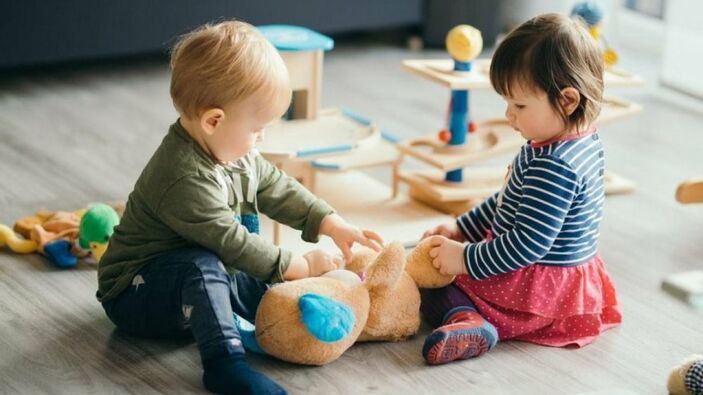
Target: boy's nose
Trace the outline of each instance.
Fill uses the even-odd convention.
[[[259,143],[264,141],[265,135],[265,131],[263,128],[262,130],[258,132],[256,142]]]

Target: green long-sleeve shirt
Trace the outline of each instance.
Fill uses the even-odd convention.
[[[128,200],[121,223],[116,227],[108,248],[98,267],[99,288],[96,297],[102,302],[112,299],[128,286],[136,273],[154,256],[167,251],[184,247],[201,246],[218,255],[230,273],[242,271],[267,282],[280,282],[291,261],[291,253],[276,246],[254,233],[258,228],[258,212],[262,213],[277,221],[302,231],[302,239],[316,243],[322,218],[333,212],[331,207],[308,191],[295,180],[279,170],[254,151],[235,163],[221,164],[206,154],[177,121],[170,128],[168,133],[141,174]]]

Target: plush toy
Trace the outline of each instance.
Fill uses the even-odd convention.
[[[22,218],[15,223],[14,231],[6,226],[0,224],[0,246],[7,244],[12,251],[18,253],[25,253],[38,252],[44,255],[56,266],[60,268],[67,268],[75,266],[80,258],[87,257],[91,251],[96,261],[100,259],[107,245],[106,243],[119,219],[117,212],[110,206],[103,204],[98,204],[88,208],[71,212],[61,211],[55,212],[41,211],[31,216]]]
[[[669,377],[667,387],[670,394],[675,395],[703,395],[703,355],[693,355],[688,358],[680,365],[672,370]]]
[[[14,231],[19,234],[26,239],[29,239],[31,236],[31,232],[35,225],[40,225],[47,221],[54,216],[55,212],[47,211],[40,211],[31,216],[24,217],[16,221],[14,227]]]
[[[11,251],[16,253],[25,254],[35,252],[37,249],[37,243],[31,240],[27,240],[17,236],[14,231],[5,225],[0,224],[0,247],[7,245]]]
[[[347,270],[337,270],[323,276],[282,283],[271,288],[264,296],[257,311],[255,322],[256,340],[260,348],[270,355],[289,362],[312,365],[322,365],[335,360],[357,341],[400,341],[416,334],[420,325],[420,297],[418,287],[441,287],[453,281],[453,277],[440,275],[431,265],[428,242],[423,242],[411,253],[406,262],[405,251],[400,243],[391,243],[379,254],[370,251],[363,251],[355,255]]]
[[[95,261],[99,262],[108,245],[108,241],[114,231],[114,227],[119,223],[119,216],[115,209],[108,205],[104,204],[98,204],[89,208],[81,218],[79,229],[79,244],[81,248],[90,250]]]
[[[453,281],[454,277],[440,274],[432,265],[429,255],[430,245],[428,241],[419,244],[412,252],[406,261],[405,250],[398,244],[391,244],[379,255],[369,249],[360,254],[360,259],[354,261],[347,269],[361,275],[364,271],[371,302],[366,327],[357,341],[401,341],[416,334],[420,325],[420,317],[419,313],[420,299],[419,288],[436,288],[445,286]]]
[[[38,251],[44,255],[56,266],[60,268],[69,268],[75,266],[78,262],[78,258],[87,255],[82,251],[74,246],[74,242],[78,236],[80,219],[83,212],[79,210],[75,212],[69,212],[59,211],[55,213],[42,223],[34,225],[30,232],[30,238],[38,243]]]

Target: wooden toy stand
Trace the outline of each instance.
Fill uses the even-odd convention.
[[[386,133],[382,133],[378,127],[365,117],[347,110],[335,109],[320,110],[324,51],[332,49],[334,44],[332,39],[306,28],[286,25],[268,25],[258,27],[279,51],[288,69],[293,93],[293,99],[287,118],[267,128],[264,141],[257,147],[263,156],[297,179],[311,191],[316,192],[315,174],[319,172],[338,172],[380,165],[393,166],[399,156],[392,143],[394,139]]]
[[[506,153],[516,152],[525,141],[504,119],[473,122],[474,130],[469,132],[464,143],[452,144],[456,132],[451,129],[452,140],[444,141],[435,133],[398,144],[397,148],[403,155],[412,157],[430,166],[432,170],[401,170],[399,165],[394,168],[394,191],[398,190],[398,182],[405,182],[409,187],[409,193],[411,197],[443,212],[459,215],[501,188],[506,174],[506,168],[479,168],[466,166]],[[407,60],[402,63],[403,70],[450,89],[454,96],[457,92],[491,88],[489,77],[490,59],[474,60],[468,70],[457,70],[457,60],[441,59],[437,60]],[[605,98],[597,125],[611,123],[641,112],[641,106],[621,99]],[[605,74],[605,86],[636,86],[642,84],[641,78],[614,67],[609,67]],[[634,190],[634,183],[608,171],[605,176],[606,194],[626,193]],[[452,104],[450,111],[450,128],[454,126],[451,120],[456,107]]]
[[[345,173],[352,170],[376,166],[396,166],[400,156],[394,145],[395,139],[372,122],[361,115],[342,109],[320,109],[321,87],[324,51],[334,48],[332,39],[305,28],[283,25],[269,25],[258,27],[279,51],[288,69],[293,93],[293,99],[287,117],[267,129],[264,141],[257,146],[263,156],[314,193],[326,199],[341,213],[356,224],[388,234],[389,240],[403,240],[403,233],[397,233],[394,229],[404,222],[399,219],[394,223],[378,220],[389,217],[383,211],[404,208],[412,212],[420,210],[422,218],[438,220],[437,214],[407,199],[403,202],[389,202],[390,190],[372,179],[358,172]],[[275,244],[283,244],[288,248],[294,249],[301,243],[286,238],[293,230],[283,231],[278,223],[271,223]],[[324,185],[316,180],[323,174],[330,175],[340,173],[333,177],[325,176]],[[416,228],[411,239],[415,240],[420,236]],[[368,200],[369,195],[378,197],[373,203]]]

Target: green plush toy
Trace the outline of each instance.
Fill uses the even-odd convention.
[[[119,217],[117,213],[111,206],[104,204],[98,204],[89,208],[81,218],[79,235],[79,244],[82,249],[90,249],[95,261],[99,262],[102,256],[107,248],[109,239],[114,232],[114,228],[119,222]]]

